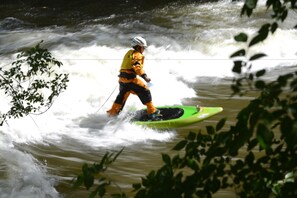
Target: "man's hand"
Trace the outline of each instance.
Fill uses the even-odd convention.
[[[145,74],[141,75],[141,76],[146,82],[150,82],[152,80]]]
[[[147,77],[143,79],[147,82],[150,82],[152,80],[148,77]]]

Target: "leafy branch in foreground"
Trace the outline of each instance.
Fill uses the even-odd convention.
[[[40,114],[48,110],[53,103],[55,98],[63,91],[66,89],[68,80],[68,74],[61,73],[57,73],[56,68],[62,67],[62,63],[54,58],[48,50],[40,47],[41,42],[34,47],[24,51],[17,55],[17,60],[12,63],[12,66],[7,69],[0,68],[0,91],[2,89],[8,101],[7,107],[8,105],[7,112],[1,109],[0,116],[0,126],[8,118],[14,117],[15,118],[22,117],[29,114]]]
[[[271,34],[275,33],[279,27],[279,22],[284,22],[286,19],[290,11],[297,11],[297,0],[287,0],[283,1],[275,0],[267,0],[266,3],[267,10],[271,9],[272,14],[271,17],[274,21],[270,23],[264,23],[251,39],[249,39],[247,34],[242,32],[235,36],[234,38],[237,42],[241,42],[246,44],[246,49],[241,49],[232,54],[230,57],[235,59],[233,69],[232,71],[238,75],[238,77],[234,78],[234,83],[231,88],[235,94],[239,94],[243,95],[250,89],[256,88],[257,89],[262,86],[263,82],[259,80],[255,87],[252,82],[265,74],[265,70],[262,70],[255,73],[250,72],[252,66],[252,62],[266,56],[266,53],[259,53],[248,55],[248,49],[262,42]],[[245,0],[244,6],[243,6],[241,11],[241,15],[246,15],[249,17],[252,15],[253,11],[256,7],[258,2],[257,0]],[[249,86],[246,90],[244,87],[244,82]],[[295,26],[291,28],[297,28],[297,23]]]
[[[73,188],[77,188],[83,184],[88,191],[94,184],[96,178],[98,178],[97,187],[90,193],[89,198],[92,198],[98,195],[99,197],[103,197],[106,193],[106,187],[110,185],[111,185],[111,181],[107,178],[105,173],[110,165],[114,162],[124,149],[123,147],[119,152],[115,153],[111,153],[107,152],[102,158],[100,163],[95,163],[91,166],[85,163],[82,167],[82,171],[73,181]],[[114,194],[113,197],[126,197],[123,193],[123,196],[119,194]]]
[[[201,132],[197,133],[190,132],[186,138],[178,143],[173,149],[179,151],[183,150],[184,156],[178,154],[172,157],[166,154],[162,154],[164,165],[159,169],[155,171],[151,171],[139,184],[134,184],[134,188],[137,192],[135,197],[143,198],[160,197],[167,195],[174,198],[189,197],[210,197],[214,194],[222,189],[234,189],[237,196],[242,197],[297,197],[297,98],[297,72],[294,73],[281,76],[274,82],[268,83],[263,85],[261,93],[259,97],[251,101],[249,105],[240,111],[237,116],[237,121],[235,125],[231,126],[229,130],[223,130],[225,123],[225,119],[222,119],[215,127],[211,126],[206,127],[206,134]]]

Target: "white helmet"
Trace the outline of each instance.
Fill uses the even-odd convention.
[[[147,47],[147,43],[145,39],[139,36],[135,37],[132,39],[131,45],[132,47],[136,46]]]

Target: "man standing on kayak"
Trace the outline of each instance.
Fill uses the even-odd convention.
[[[111,109],[107,111],[110,117],[117,116],[123,108],[127,99],[131,93],[136,94],[139,98],[143,104],[147,106],[147,112],[149,119],[154,120],[159,116],[160,111],[153,105],[151,93],[149,89],[146,84],[142,80],[142,79],[150,83],[151,79],[147,75],[143,69],[144,57],[143,53],[145,48],[147,47],[147,43],[145,39],[139,36],[132,39],[131,45],[133,49],[129,50],[124,56],[120,71],[119,78],[119,93],[116,98],[113,104]],[[140,77],[143,79],[138,78]]]

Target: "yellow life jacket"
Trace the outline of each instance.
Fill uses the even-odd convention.
[[[141,53],[137,51],[133,50],[129,50],[125,55],[122,63],[119,76],[121,82],[126,82],[127,80],[130,81],[136,78],[137,75],[141,76],[142,75],[145,73],[143,69],[144,55]]]
[[[129,50],[125,55],[123,59],[122,65],[121,66],[121,70],[128,70],[132,69],[132,65],[133,55],[134,50]]]
[[[137,51],[133,50],[129,50],[125,55],[123,59],[122,66],[121,64],[121,69],[126,70],[126,69],[128,70],[133,68],[133,66],[138,65],[142,70],[144,61],[144,55]]]

